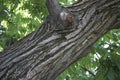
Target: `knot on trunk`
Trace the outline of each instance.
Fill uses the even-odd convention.
[[[51,29],[55,29],[55,30],[57,33],[62,32],[67,32],[67,33],[75,30],[75,25],[74,27],[75,19],[75,15],[71,13],[68,9],[60,6],[58,1],[56,0],[46,0],[46,5],[49,13],[49,17],[48,21],[52,24],[50,25],[54,25],[54,28]]]
[[[62,22],[63,26],[67,27],[68,26],[72,25],[73,19],[74,19],[74,15],[70,13],[68,13],[64,11],[60,13],[60,18]]]

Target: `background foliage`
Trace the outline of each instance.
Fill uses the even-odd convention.
[[[120,77],[120,30],[113,30],[109,32],[95,43],[92,47],[91,50],[93,51],[88,56],[77,62],[72,65],[61,74],[56,80],[118,80]],[[0,51],[1,51],[7,48],[14,43],[28,34],[36,29],[41,25],[45,18],[48,14],[47,10],[45,6],[45,0],[0,0]],[[76,1],[77,0],[59,0],[60,4],[66,6]]]

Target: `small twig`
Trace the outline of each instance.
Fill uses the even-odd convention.
[[[88,71],[90,75],[91,74],[93,76],[95,76],[95,74],[91,71],[86,68],[81,66],[81,67],[84,71]]]

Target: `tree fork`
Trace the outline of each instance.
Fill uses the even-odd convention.
[[[49,14],[49,19],[50,17],[49,21],[51,22],[56,22],[56,25],[62,25],[60,26],[55,27],[55,29],[57,32],[57,34],[59,30],[59,34],[61,32],[67,32],[75,29],[76,27],[71,26],[74,25],[75,25],[75,15],[70,12],[67,8],[60,6],[57,0],[46,0],[46,4]],[[52,18],[52,21],[51,20]]]
[[[54,11],[55,10],[50,10],[53,8],[48,9],[50,15],[38,30],[37,30],[11,46],[7,49],[0,53],[0,80],[55,80],[56,77],[74,62],[82,58],[87,55],[90,51],[90,48],[99,38],[112,29],[120,29],[120,11],[119,7],[120,3],[120,0],[82,0],[84,1],[79,0],[78,2],[68,7],[68,13],[71,12],[78,18],[75,22],[77,22],[77,29],[63,36],[60,35],[63,35],[55,30],[57,27],[60,31],[59,27],[62,27],[62,31],[64,31],[64,24],[60,25],[61,21],[58,19],[58,23],[56,23],[57,21],[53,21],[57,18],[54,18],[54,13],[59,14]],[[49,2],[45,4],[47,4],[48,8],[50,6],[50,1],[56,4],[52,4],[52,5],[59,9],[58,2],[54,0],[46,0]],[[69,26],[70,25],[66,26],[69,27]],[[76,24],[72,25],[73,26]]]

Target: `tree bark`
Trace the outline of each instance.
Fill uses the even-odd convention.
[[[11,46],[7,49],[0,53],[0,80],[55,80],[56,77],[68,67],[73,63],[78,60],[90,53],[90,48],[99,38],[112,29],[120,29],[120,0],[78,0],[77,2],[73,4],[66,8],[70,13],[74,15],[75,19],[74,17],[72,24],[66,27],[70,27],[70,28],[66,30],[64,25],[61,25],[61,20],[53,18],[53,16],[49,16],[44,22],[42,26],[34,32],[30,34]],[[73,30],[72,30],[75,26],[77,27]],[[50,14],[55,14],[51,12]],[[46,0],[49,1],[51,0]],[[53,21],[56,20],[58,21]],[[58,28],[60,27],[61,29]]]

